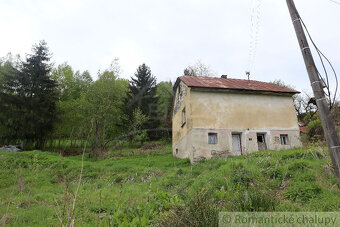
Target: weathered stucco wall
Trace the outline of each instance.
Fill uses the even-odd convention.
[[[194,120],[193,127],[198,128],[206,128],[206,127],[218,129],[285,129],[298,130],[297,119],[291,96],[276,96],[272,95],[250,94],[229,93],[221,92],[204,92],[192,90],[191,95],[192,113],[192,117]]]
[[[219,158],[238,155],[233,151],[232,144],[232,134],[236,133],[240,133],[241,137],[241,143],[242,155],[243,155],[258,151],[257,135],[258,133],[265,134],[265,141],[268,150],[279,150],[290,149],[296,147],[301,147],[301,143],[299,139],[299,130],[256,130],[218,129],[196,128],[192,128],[186,136],[178,143],[173,146],[174,150],[174,156],[181,158],[190,158],[191,163],[195,163],[202,159]],[[217,144],[208,144],[208,133],[217,133]],[[281,134],[288,135],[288,145],[282,145],[280,139]]]
[[[276,150],[289,149],[295,147],[300,147],[299,132],[295,111],[291,97],[287,96],[255,94],[247,94],[220,92],[207,92],[190,89],[183,84],[187,92],[181,101],[181,105],[173,117],[173,153],[176,157],[183,158],[189,158],[193,164],[203,158],[207,159],[224,157],[236,155],[233,151],[232,142],[232,134],[236,133],[240,134],[241,142],[242,154],[247,154],[259,150],[257,140],[257,133],[265,134],[266,148]],[[217,144],[208,144],[208,133],[217,133]],[[288,145],[282,145],[280,139],[281,134],[288,135]],[[186,108],[186,118],[187,123],[182,127],[182,108]],[[178,99],[179,88],[174,98]]]
[[[191,95],[190,90],[183,82],[180,82],[175,93],[174,108],[173,112],[172,125],[172,144],[175,145],[179,143],[183,138],[183,137],[187,135],[191,129],[193,124],[191,116],[192,110],[191,112],[190,95]],[[182,124],[182,113],[183,109],[185,109],[186,115],[186,122],[183,126]],[[181,158],[186,158],[186,154],[180,153]],[[176,155],[175,150],[173,145],[173,153]],[[188,141],[184,140],[185,144],[188,144]],[[183,148],[182,148],[181,150],[187,150]]]

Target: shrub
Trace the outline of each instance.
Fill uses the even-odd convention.
[[[266,171],[265,174],[272,179],[277,179],[282,180],[284,178],[285,174],[283,168],[279,167],[272,167]]]
[[[159,192],[155,193],[152,203],[153,207],[154,205],[154,210],[163,211],[168,211],[170,208],[178,206],[182,204],[182,202],[178,195],[177,194],[173,195],[170,195],[170,194],[166,192],[158,191]]]
[[[308,123],[307,128],[307,135],[309,139],[309,141],[313,142],[317,142],[321,140],[324,140],[324,135],[320,118],[318,117],[315,119],[314,119]]]
[[[307,171],[303,172],[300,172],[294,175],[292,180],[296,182],[314,182],[316,181],[316,177],[314,173],[311,171]]]
[[[242,169],[234,171],[232,173],[231,179],[234,187],[241,186],[248,188],[250,183],[251,183],[253,179],[252,177],[252,173],[248,171],[243,168]]]
[[[172,226],[170,227],[179,226],[210,226],[218,226],[218,215],[219,209],[216,204],[213,203],[209,195],[205,189],[202,189],[196,196],[192,198],[183,206],[178,206],[172,210],[172,212],[167,213],[163,215],[159,222],[159,226]]]
[[[181,169],[178,169],[177,171],[177,175],[181,175],[185,172]]]
[[[297,182],[293,185],[287,188],[284,194],[286,198],[292,201],[301,202],[308,202],[310,199],[318,197],[322,192],[322,190],[320,186],[314,183],[303,181],[305,182]]]
[[[338,196],[334,196],[334,194],[327,193],[323,193],[322,197],[317,199],[312,199],[310,202],[310,206],[311,210],[316,211],[331,212],[340,211],[340,197]]]
[[[292,161],[288,166],[288,172],[289,176],[291,176],[298,172],[300,173],[301,172],[306,171],[307,168],[311,167],[310,163],[308,161],[304,160],[294,160],[296,161]]]
[[[251,188],[248,190],[240,190],[235,192],[230,199],[228,203],[228,207],[231,211],[252,212],[256,212],[275,211],[275,209],[277,202],[274,196],[272,196],[270,192],[264,192],[255,188]]]

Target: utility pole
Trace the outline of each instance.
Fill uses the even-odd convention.
[[[307,39],[303,29],[301,19],[293,1],[294,0],[286,0],[298,40],[302,53],[309,77],[320,116],[324,133],[328,144],[330,155],[335,173],[339,181],[340,179],[340,145],[338,136],[335,127],[333,119],[330,112],[323,88],[323,83],[319,77],[317,69],[311,53]]]

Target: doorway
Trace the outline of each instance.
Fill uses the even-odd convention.
[[[241,134],[232,134],[232,149],[234,154],[237,155],[242,155],[241,137]]]
[[[264,150],[268,149],[267,148],[265,138],[265,134],[263,133],[258,133],[257,136],[258,149],[259,151]]]

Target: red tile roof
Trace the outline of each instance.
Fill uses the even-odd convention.
[[[226,78],[206,77],[186,76],[182,76],[178,78],[178,79],[185,83],[189,87],[203,88],[222,89],[240,90],[257,91],[273,92],[286,93],[299,93],[298,91],[272,83],[262,82],[253,80],[233,79]]]
[[[299,126],[299,130],[302,131],[307,131],[307,126]]]

